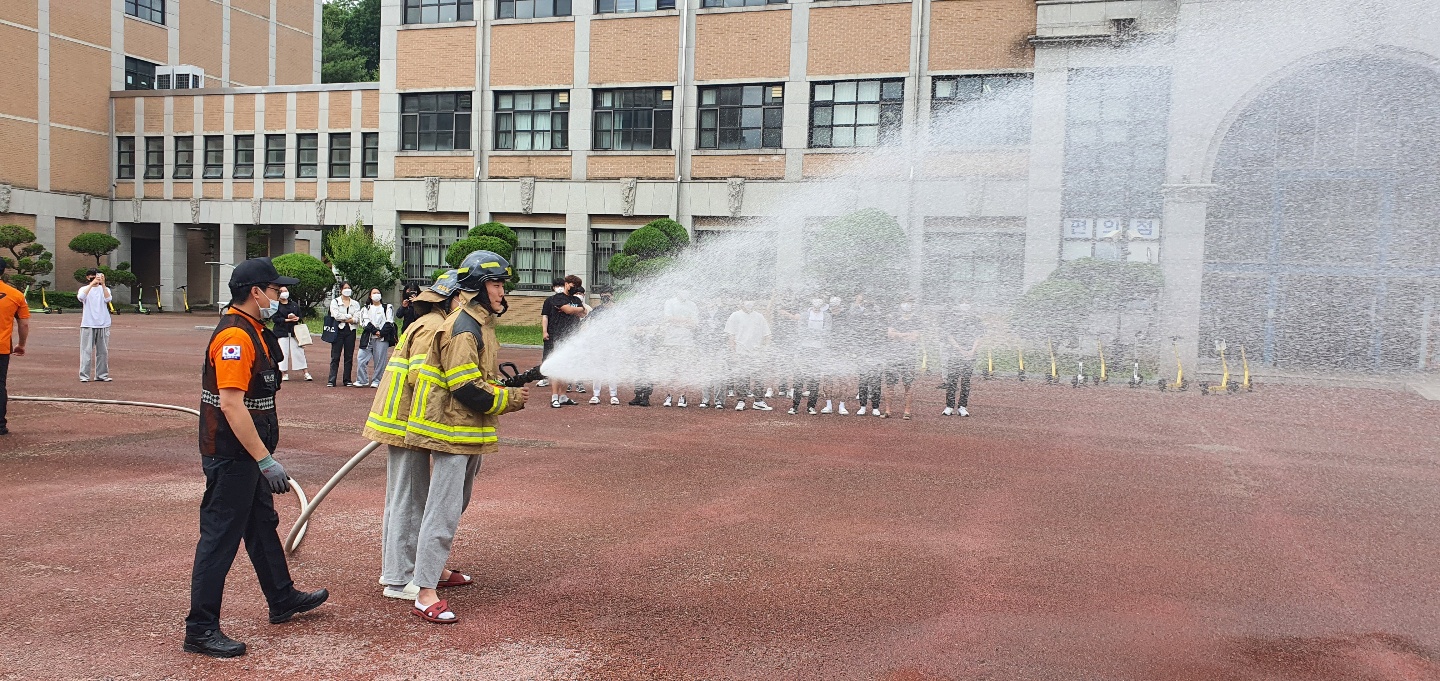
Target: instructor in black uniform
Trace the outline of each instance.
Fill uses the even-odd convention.
[[[219,619],[225,581],[242,539],[269,606],[269,621],[276,625],[323,604],[329,596],[325,589],[307,593],[295,589],[277,530],[278,522],[271,495],[289,492],[288,475],[272,456],[279,440],[275,396],[280,387],[279,361],[283,358],[275,335],[261,324],[278,309],[280,286],[295,286],[297,279],[280,276],[268,257],[247,260],[234,269],[229,284],[233,302],[213,333],[203,366],[199,442],[206,485],[200,508],[200,534],[192,571],[191,606],[187,619],[183,650],[221,658],[243,655],[247,647],[220,632]]]

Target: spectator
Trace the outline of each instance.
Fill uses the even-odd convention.
[[[108,306],[112,300],[112,292],[105,284],[105,275],[92,267],[86,274],[87,283],[77,291],[77,297],[82,304],[80,382],[95,380],[108,383],[112,380],[108,372],[108,344],[112,321]]]
[[[895,397],[894,388],[897,384],[902,385],[903,395],[903,419],[911,420],[912,388],[916,375],[920,352],[921,323],[911,302],[905,302],[900,305],[900,310],[891,320],[887,328],[886,335],[890,343],[889,364],[885,376],[885,384],[889,388],[887,406],[882,417],[889,418]]]
[[[278,339],[283,356],[278,367],[284,381],[290,380],[289,371],[304,371],[304,380],[309,381],[313,380],[308,368],[304,347],[297,341],[294,330],[297,324],[303,323],[303,311],[298,303],[292,301],[287,287],[282,286],[279,290],[280,305],[272,318],[274,332]]]
[[[847,394],[853,395],[851,377],[844,369],[853,365],[854,359],[852,352],[854,346],[846,341],[845,335],[850,324],[846,310],[840,297],[831,296],[825,308],[831,317],[832,334],[834,337],[828,345],[826,356],[827,374],[824,389],[827,397],[825,406],[821,411],[822,415],[832,413],[832,395],[838,399],[838,411],[833,412],[843,416],[849,414],[844,399]]]
[[[352,298],[353,290],[348,281],[341,284],[341,295],[330,302],[329,308],[330,316],[334,319],[336,331],[335,337],[331,344],[331,354],[327,387],[335,387],[338,379],[344,387],[350,387],[355,353],[356,329],[360,320],[361,304]],[[344,374],[337,376],[337,371],[340,367],[342,353],[344,361]]]
[[[552,283],[553,294],[543,303],[541,321],[543,342],[542,351],[542,362],[576,329],[586,313],[585,308],[570,292],[572,287],[579,288],[582,284],[581,279],[573,274],[563,278],[555,278]],[[567,404],[576,404],[567,396],[563,395],[563,386],[558,382],[554,382],[550,384],[551,392],[551,408],[558,408]]]
[[[666,300],[663,309],[663,322],[661,340],[662,351],[671,368],[670,374],[673,379],[684,380],[695,361],[695,335],[700,319],[699,307],[690,298],[690,291],[681,288],[675,296]],[[682,408],[688,407],[683,387],[677,402],[669,392],[661,406],[669,407],[673,405]]]
[[[943,416],[957,415],[963,417],[969,417],[968,402],[975,359],[983,330],[982,322],[971,310],[972,306],[968,299],[962,298],[946,338],[947,359],[945,376],[946,406],[942,413]]]
[[[858,415],[865,415],[867,402],[870,406],[870,414],[878,418],[882,415],[881,406],[884,360],[875,356],[873,343],[884,336],[884,328],[878,311],[875,306],[867,301],[863,294],[857,294],[847,316],[848,342],[855,349],[859,375],[858,396],[859,406]]]
[[[791,386],[794,396],[789,414],[796,414],[802,397],[807,397],[807,413],[814,416],[818,413],[816,407],[820,391],[819,380],[824,368],[824,360],[827,350],[829,335],[833,327],[833,320],[821,297],[812,298],[810,307],[800,313],[798,321],[798,354],[796,359],[799,370]]]
[[[394,314],[398,332],[402,332],[421,315],[413,304],[414,299],[419,295],[420,291],[418,286],[414,284],[409,284],[404,287],[399,310]]]
[[[369,295],[369,304],[362,308],[357,323],[361,335],[356,387],[378,388],[380,379],[383,374],[388,357],[389,349],[395,342],[394,307],[381,303],[383,296],[378,288],[371,288]]]
[[[717,410],[724,407],[726,386],[728,382],[724,371],[727,337],[725,328],[728,317],[718,298],[709,298],[700,309],[700,320],[697,329],[697,348],[699,352],[696,369],[705,377],[702,384],[700,408],[703,409],[712,404]]]
[[[763,381],[757,374],[766,364],[765,354],[771,339],[770,327],[763,314],[756,310],[755,300],[744,300],[738,309],[731,314],[724,325],[734,363],[733,370],[736,376],[737,411],[744,410],[748,399],[753,410],[768,411],[772,410],[761,396],[757,400],[757,392],[765,387]]]
[[[588,402],[593,405],[600,404],[603,384],[608,383],[609,391],[609,405],[620,405],[617,393],[617,385],[614,376],[602,377],[595,378],[592,384],[593,388],[593,396]],[[598,288],[599,304],[593,307],[586,317],[587,323],[593,323],[597,316],[606,314],[614,304],[612,291],[607,287]]]
[[[0,257],[0,435],[9,435],[6,415],[8,398],[7,385],[8,370],[11,356],[24,356],[26,352],[26,344],[29,332],[29,307],[22,293],[4,281],[3,277],[6,267],[6,261]]]

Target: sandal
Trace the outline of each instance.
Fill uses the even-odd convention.
[[[911,420],[912,418],[912,414],[908,412],[905,412],[902,416],[903,421],[904,420]]]
[[[454,623],[458,621],[458,617],[449,609],[447,601],[442,599],[426,608],[422,609],[417,605],[412,606],[412,612],[417,616],[431,623],[444,624]],[[446,618],[441,616],[448,613],[452,617]]]
[[[473,583],[473,578],[463,574],[457,570],[451,570],[451,576],[447,579],[437,582],[436,589],[463,586],[469,585]]]

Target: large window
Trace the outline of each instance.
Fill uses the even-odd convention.
[[[571,12],[571,0],[497,0],[497,18],[503,19],[510,18],[526,19],[531,18],[542,18],[558,16],[569,16]]]
[[[264,178],[285,178],[286,152],[286,135],[265,135],[265,159]]]
[[[597,13],[623,13],[644,12],[660,10],[675,10],[675,0],[597,0],[596,9]]]
[[[202,178],[207,179],[218,179],[223,178],[224,152],[223,144],[224,140],[223,136],[205,136],[204,141],[204,164]]]
[[[297,134],[297,169],[296,178],[317,178],[318,156],[318,134]]]
[[[157,64],[131,57],[125,57],[125,90],[148,90],[154,88]]]
[[[426,286],[434,282],[433,275],[436,271],[448,269],[445,257],[451,244],[465,237],[468,231],[466,225],[403,225],[402,230],[402,248],[405,283]]]
[[[362,178],[374,178],[378,177],[379,154],[378,147],[379,133],[362,133],[363,154],[362,163]]]
[[[816,148],[829,148],[868,147],[886,143],[887,138],[898,132],[902,124],[903,94],[903,79],[843,81],[828,83],[814,83],[811,110],[810,146]]]
[[[146,137],[145,142],[145,166],[144,179],[164,179],[164,139],[157,137]]]
[[[784,86],[780,84],[706,87],[699,88],[699,132],[698,149],[739,149],[780,148],[782,139]]]
[[[351,146],[351,135],[347,133],[330,133],[329,138],[329,178],[350,178]]]
[[[568,150],[568,123],[569,91],[541,91],[537,92],[497,92],[495,112],[495,150]]]
[[[251,135],[237,135],[234,139],[234,168],[232,178],[237,179],[250,179],[254,177],[255,159],[255,137]]]
[[[433,93],[401,95],[402,127],[402,150],[465,150],[470,148],[470,138],[472,95],[468,93]]]
[[[785,4],[790,0],[703,0],[702,7],[708,8],[721,7],[763,6],[767,4]]]
[[[176,179],[192,179],[194,166],[194,137],[190,136],[174,137],[175,148],[174,153],[174,167],[172,177]]]
[[[514,252],[512,261],[518,278],[517,288],[525,290],[548,291],[554,278],[564,276],[565,230],[552,228],[531,228],[518,227],[513,228],[518,238],[518,244]]]
[[[638,88],[634,89],[595,90],[593,150],[631,150],[670,149],[673,107],[673,91],[669,88]]]
[[[124,7],[126,14],[157,23],[165,24],[165,0],[125,0]]]
[[[415,24],[441,23],[473,20],[473,0],[404,0],[404,24]]]
[[[133,179],[135,175],[135,137],[118,137],[117,142],[117,162],[116,175],[118,179]]]
[[[591,229],[590,286],[587,290],[597,290],[602,286],[613,286],[615,282],[608,269],[610,261],[616,253],[621,252],[625,241],[635,229]]]
[[[932,119],[930,127],[931,141],[944,146],[972,148],[1028,144],[1030,138],[1032,78],[1028,73],[1007,75],[988,75],[935,77],[932,84]]]

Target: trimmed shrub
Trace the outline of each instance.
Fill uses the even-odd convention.
[[[474,238],[488,236],[497,238],[511,245],[511,253],[518,245],[518,236],[512,229],[502,223],[492,221],[477,226],[469,230],[466,238]]]
[[[335,277],[330,268],[318,259],[310,255],[301,253],[290,253],[274,257],[273,263],[280,274],[298,279],[299,283],[290,287],[291,301],[297,303],[305,313],[304,317],[313,314],[315,306],[322,302],[335,283]]]
[[[624,254],[641,258],[649,258],[662,256],[672,253],[674,249],[674,243],[664,231],[655,226],[647,225],[633,232],[627,239],[622,248]]]
[[[7,265],[3,278],[13,286],[23,289],[28,285],[35,284],[44,287],[49,286],[51,282],[39,278],[53,271],[53,255],[36,242],[36,235],[30,230],[20,225],[12,224],[0,225],[0,249],[8,250],[9,256],[0,255]]]
[[[468,237],[455,242],[450,246],[447,252],[446,261],[451,267],[458,268],[466,256],[477,250],[486,250],[494,252],[509,261],[513,254],[513,247],[507,242],[492,236],[480,236],[478,237]]]
[[[660,218],[647,223],[646,227],[652,227],[658,229],[668,237],[672,245],[672,250],[677,250],[689,244],[690,240],[689,235],[683,226],[676,221],[668,218]]]
[[[100,267],[102,258],[117,249],[122,244],[117,238],[105,233],[83,233],[76,236],[69,242],[68,247],[78,253],[95,257],[96,267]]]

